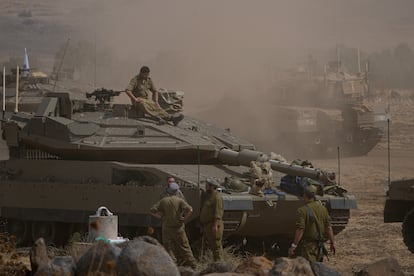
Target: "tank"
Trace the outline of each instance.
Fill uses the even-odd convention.
[[[387,121],[390,117],[385,107],[368,105],[369,91],[368,71],[352,74],[345,72],[337,62],[331,62],[329,66],[325,66],[325,74],[317,75],[312,71],[310,66],[289,73],[276,83],[269,96],[275,104],[273,117],[275,130],[270,136],[270,141],[261,141],[268,147],[273,143],[284,145],[280,148],[286,149],[285,155],[300,153],[309,158],[336,157],[338,146],[342,156],[356,156],[365,155],[373,149],[382,139],[387,127]],[[300,146],[292,148],[291,144]]]
[[[398,222],[402,222],[402,234],[404,242],[409,250],[414,254],[414,178],[410,179],[407,179],[392,181],[389,187],[387,194],[387,198],[385,203],[384,214],[384,223]]]
[[[49,242],[62,243],[75,231],[86,231],[88,218],[100,206],[107,206],[119,219],[119,233],[124,237],[146,234],[149,228],[160,229],[160,221],[149,215],[149,208],[157,202],[165,188],[167,176],[174,176],[186,198],[194,210],[188,229],[190,240],[195,241],[200,237],[198,218],[205,178],[214,177],[222,183],[220,191],[224,200],[224,233],[228,240],[236,243],[245,240],[257,242],[269,249],[277,241],[290,241],[294,234],[296,209],[304,203],[300,196],[283,189],[280,184],[283,177],[288,174],[294,181],[307,180],[317,184],[320,188],[317,198],[327,207],[332,218],[334,232],[339,233],[348,223],[351,209],[356,208],[356,198],[331,178],[334,174],[296,162],[291,163],[274,159],[272,155],[257,151],[253,144],[209,123],[187,116],[177,127],[169,124],[160,125],[148,118],[138,118],[128,104],[97,104],[94,109],[81,102],[70,101],[67,94],[55,94],[44,98],[37,111],[31,114],[23,112],[7,113],[2,123],[2,136],[9,148],[10,160],[0,161],[0,217],[7,222],[7,230],[17,236],[19,244],[29,244],[38,237],[42,236]],[[265,190],[260,196],[250,193],[248,184],[254,164],[269,164],[272,170],[272,187]],[[182,108],[183,93],[164,89],[159,97],[172,111]],[[236,190],[231,183],[240,183],[248,189]]]

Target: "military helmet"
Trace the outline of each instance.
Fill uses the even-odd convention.
[[[206,184],[207,183],[212,186],[217,187],[220,185],[218,181],[216,179],[212,178],[207,178],[206,180]]]
[[[147,66],[142,66],[140,69],[140,73],[149,73],[150,71],[149,67]]]

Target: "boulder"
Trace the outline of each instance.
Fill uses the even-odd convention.
[[[313,276],[314,274],[311,267],[309,262],[304,258],[303,257],[291,258],[282,257],[276,259],[275,262],[268,275],[271,276],[283,276],[287,275],[308,276]]]
[[[50,260],[47,254],[47,250],[45,242],[43,238],[38,238],[34,243],[29,253],[29,255],[31,266],[32,274],[35,274],[39,267],[43,266],[47,266],[50,261]]]
[[[148,236],[142,236],[130,241],[122,251],[118,259],[116,266],[116,271],[117,275],[151,275],[155,276],[159,275],[162,276],[169,275],[173,276],[175,275],[179,276],[180,273],[172,258],[170,256],[159,242],[153,238]]]
[[[314,276],[340,276],[341,274],[333,269],[328,267],[324,264],[321,262],[314,262],[311,266],[314,274],[316,275]]]
[[[243,273],[255,275],[268,275],[273,266],[273,262],[266,258],[262,256],[254,256],[256,257],[251,257],[239,265],[235,270],[235,272],[239,273]]]
[[[72,276],[76,275],[76,268],[75,263],[72,257],[70,256],[58,256],[48,263],[48,264],[40,266],[34,275],[37,276],[51,276],[53,275],[58,276],[63,275],[68,276]]]
[[[179,269],[180,276],[198,276],[199,274],[195,272],[192,268],[184,266],[178,266],[178,271]]]
[[[199,275],[203,275],[211,273],[219,273],[230,272],[234,271],[235,267],[232,263],[226,262],[220,261],[222,262],[215,262],[208,264],[208,265],[204,270],[199,273]]]
[[[205,276],[251,276],[255,274],[252,274],[241,273],[231,272],[225,272],[223,273],[211,273],[203,275]]]
[[[121,250],[120,248],[112,244],[108,243],[104,241],[99,241],[90,247],[79,259],[76,265],[77,276],[88,275],[102,273],[113,274],[115,270],[117,260],[120,254]]]
[[[354,274],[357,276],[372,276],[377,275],[398,276],[403,276],[405,275],[401,269],[401,268],[397,260],[391,257],[387,258],[385,258],[371,264],[365,266]]]

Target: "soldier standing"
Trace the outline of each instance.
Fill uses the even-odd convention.
[[[193,255],[185,230],[185,223],[190,217],[193,211],[192,207],[184,200],[176,196],[176,193],[180,187],[175,183],[173,183],[169,186],[168,193],[172,196],[164,197],[152,207],[150,211],[153,216],[162,219],[162,238],[163,244],[166,250],[178,265],[184,265],[192,267],[194,269],[196,266],[196,261]]]
[[[288,251],[289,256],[293,256],[297,247],[300,249],[300,255],[312,263],[315,262],[322,262],[324,257],[327,253],[327,252],[324,246],[324,241],[327,235],[330,241],[330,249],[333,254],[335,254],[334,237],[331,225],[331,220],[327,210],[319,201],[315,201],[316,188],[312,185],[305,187],[303,196],[305,203],[305,205],[299,208],[296,213],[296,230],[294,240]]]
[[[206,180],[206,197],[202,206],[200,217],[200,221],[202,225],[203,229],[203,234],[209,246],[213,253],[214,261],[219,261],[223,260],[223,251],[222,244],[223,230],[224,226],[222,221],[224,209],[223,200],[220,194],[217,190],[219,183],[214,179],[210,178]]]
[[[167,121],[172,121],[175,126],[185,117],[181,114],[177,114],[171,115],[161,108],[158,101],[158,93],[152,80],[149,76],[150,70],[148,66],[141,66],[139,74],[132,78],[128,86],[125,91],[131,100],[132,103],[137,110],[138,114],[142,116],[146,114],[155,119],[161,124],[163,124]]]

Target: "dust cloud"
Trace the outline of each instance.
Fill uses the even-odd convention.
[[[333,47],[337,44],[342,43],[368,50],[381,49],[388,46],[393,46],[402,39],[409,39],[402,34],[414,25],[410,12],[414,6],[412,1],[349,1],[250,1],[246,0],[206,1],[137,1],[129,0],[113,1],[107,0],[48,1],[48,5],[54,5],[61,9],[57,20],[71,27],[66,33],[62,32],[60,41],[65,41],[67,35],[74,41],[81,39],[90,40],[96,44],[97,51],[104,48],[113,59],[111,82],[116,86],[123,87],[143,63],[152,67],[153,76],[158,86],[184,90],[186,94],[187,104],[198,104],[205,100],[217,98],[224,94],[247,97],[251,97],[264,89],[275,70],[303,61],[309,54]],[[98,76],[98,81],[108,80],[108,76]]]
[[[303,62],[310,55],[321,56],[337,44],[343,44],[369,51],[374,51],[393,46],[402,41],[413,44],[414,36],[406,36],[414,30],[414,20],[411,15],[414,5],[413,1],[359,0],[341,1],[324,0],[310,1],[285,1],[213,0],[205,1],[185,0],[181,1],[91,0],[44,0],[35,2],[3,0],[1,6],[10,9],[10,16],[22,9],[33,11],[33,23],[25,25],[33,29],[34,33],[20,27],[21,34],[14,38],[25,47],[31,47],[32,56],[48,53],[52,56],[70,36],[72,46],[83,40],[93,44],[96,52],[104,55],[105,59],[96,59],[95,86],[104,86],[116,89],[123,89],[142,64],[150,66],[152,76],[157,86],[185,91],[185,113],[195,115],[201,115],[205,119],[212,120],[224,127],[230,126],[238,134],[252,131],[244,128],[256,121],[271,115],[262,104],[266,102],[266,96],[279,72]],[[3,18],[0,22],[5,26],[5,20],[11,24],[9,19]]]

